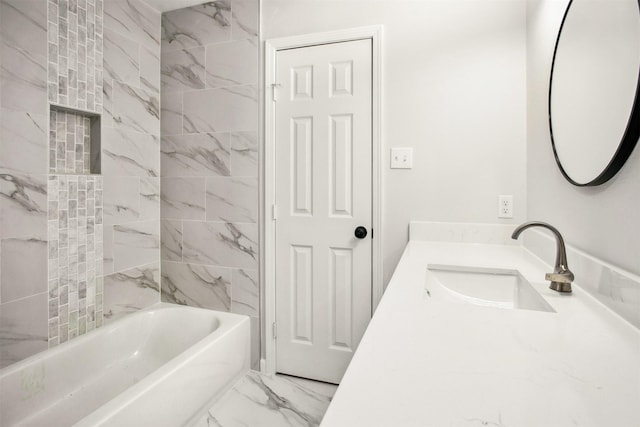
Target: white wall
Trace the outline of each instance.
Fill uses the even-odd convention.
[[[636,274],[640,274],[640,148],[636,148],[622,170],[609,182],[599,187],[583,188],[572,186],[561,175],[555,163],[549,134],[547,101],[549,76],[555,40],[568,0],[527,0],[527,85],[528,93],[527,116],[527,153],[528,165],[527,169],[528,219],[546,221],[558,227],[568,243],[596,257]]]
[[[383,141],[384,262],[385,284],[389,279],[407,241],[409,220],[499,223],[518,223],[524,221],[526,210],[526,18],[524,1],[484,0],[409,1],[403,0],[262,0],[262,40],[273,38],[378,24],[384,25],[383,56]],[[414,168],[410,170],[389,170],[389,147],[414,147]],[[497,220],[497,194],[514,195],[515,215],[514,220]]]

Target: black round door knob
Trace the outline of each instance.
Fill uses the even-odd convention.
[[[366,228],[362,226],[358,226],[355,230],[354,233],[355,237],[359,239],[364,239],[367,235],[367,230]]]

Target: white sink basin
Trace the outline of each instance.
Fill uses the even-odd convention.
[[[429,296],[436,298],[440,297],[451,302],[471,304],[506,309],[520,309],[550,312],[556,312],[546,301],[517,270],[458,266],[429,264],[427,278],[426,289]]]

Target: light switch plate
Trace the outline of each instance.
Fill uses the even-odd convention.
[[[391,160],[390,169],[412,169],[412,160],[413,148],[391,148]]]

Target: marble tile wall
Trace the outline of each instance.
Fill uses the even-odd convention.
[[[49,289],[49,345],[53,346],[81,335],[102,325],[103,315],[102,206],[102,177],[97,175],[50,175],[48,182],[49,218],[48,223]]]
[[[101,308],[106,322],[132,311],[160,301],[160,94],[160,14],[139,0],[95,0],[0,0],[0,368],[101,325]],[[102,177],[86,175],[86,146],[80,151],[65,149],[73,136],[74,147],[85,121],[71,133],[65,116],[64,139],[58,133],[57,118],[50,115],[49,102],[64,107],[102,114]],[[56,169],[64,156],[64,170],[50,169],[50,159],[55,157]],[[63,143],[65,154],[58,157],[58,141]],[[57,144],[49,147],[51,137]]]
[[[252,361],[254,369],[258,367],[260,354],[258,256],[258,150],[257,141],[258,119],[258,0],[221,0],[165,13],[162,17],[161,66],[162,105],[161,118],[161,169],[162,301],[250,315],[252,321]]]
[[[103,284],[102,248],[103,185],[101,176],[91,176],[91,120],[86,112],[101,114],[102,110],[103,46],[103,0],[47,0],[48,99],[51,104],[49,111],[48,220],[48,335],[49,347],[65,342],[102,325]]]
[[[48,88],[48,97],[50,102],[68,107],[95,112],[102,112],[103,35],[103,0],[48,0]]]
[[[48,348],[47,214],[48,130],[47,77],[47,0],[0,0],[0,368]]]
[[[104,4],[104,67],[103,90],[104,109],[102,117],[101,168],[103,179],[104,299],[103,304],[104,322],[108,323],[127,314],[160,301],[160,63],[161,15],[141,0],[106,0]]]

